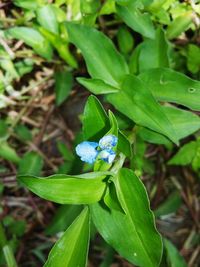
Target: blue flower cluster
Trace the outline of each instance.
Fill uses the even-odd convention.
[[[91,164],[94,163],[97,158],[102,160],[108,163],[112,163],[114,161],[116,154],[113,150],[113,146],[114,148],[117,144],[118,138],[114,135],[106,135],[99,140],[99,142],[100,143],[94,142],[85,141],[76,146],[76,152],[79,157],[80,155],[81,160],[83,161]]]

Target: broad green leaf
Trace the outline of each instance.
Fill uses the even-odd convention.
[[[6,160],[10,161],[16,164],[18,164],[20,160],[20,159],[16,152],[14,148],[13,148],[6,142],[0,142],[0,158],[2,158]]]
[[[132,35],[128,30],[126,27],[122,26],[118,29],[117,35],[117,39],[119,48],[122,53],[126,54],[130,52],[133,48],[134,44],[134,40]]]
[[[32,0],[14,0],[13,2],[16,6],[26,9],[34,10],[39,6],[39,2],[41,2],[41,0],[37,1],[39,0],[34,1]]]
[[[66,231],[63,235],[56,243],[53,247],[48,257],[48,259],[44,266],[45,267],[57,267],[55,266],[64,267],[86,267],[88,251],[90,230],[89,229],[90,224],[89,215],[89,211],[86,207],[82,212]]]
[[[80,213],[82,211],[83,207],[80,205],[61,205],[56,211],[56,212],[51,222],[47,227],[44,232],[48,235],[54,235],[58,233],[59,232],[63,231],[71,225],[71,224]]]
[[[147,39],[142,43],[141,44],[140,51],[138,59],[139,68],[140,72],[142,72],[149,69],[163,67],[169,67],[169,45],[166,39],[164,30],[160,28],[158,28],[156,32],[155,39],[153,40]]]
[[[166,34],[167,33],[167,38],[172,39],[178,37],[182,32],[186,31],[191,24],[192,22],[193,16],[191,11],[189,11],[184,14],[181,15],[174,19],[172,23],[168,26]]]
[[[106,95],[106,99],[118,109],[122,113],[131,119],[139,125],[141,125],[163,134],[167,136],[171,140],[176,143],[178,141],[174,130],[172,125],[160,106],[154,98],[148,88],[146,88],[144,83],[136,77],[131,75],[127,75],[122,85],[122,90],[115,94]]]
[[[164,68],[160,68],[156,69],[153,69],[140,74],[139,78],[145,82],[148,86],[155,98],[160,101],[166,101],[175,103],[183,105],[191,109],[200,110],[200,82],[192,79],[183,74],[170,69]]]
[[[149,203],[146,191],[141,181],[131,170],[125,169],[121,169],[118,175],[114,179],[118,197],[120,203],[126,213],[125,214],[114,209],[111,212],[104,208],[98,203],[94,204],[90,206],[93,220],[98,230],[105,240],[121,255],[135,265],[142,267],[158,267],[162,254],[162,243],[161,238],[155,227],[155,223],[153,214],[149,207]]]
[[[109,130],[110,124],[107,115],[98,99],[94,96],[90,96],[88,99],[84,109],[83,124],[83,129],[84,139],[86,140],[90,140],[90,139],[94,141],[100,139]]]
[[[138,32],[144,36],[153,39],[155,36],[155,32],[153,24],[150,17],[150,14],[146,13],[143,13],[140,9],[137,1],[128,1],[130,2],[126,5],[125,6],[123,5],[116,4],[116,9],[118,14],[127,25],[135,31]]]
[[[27,27],[14,27],[12,28],[11,28],[6,31],[8,35],[12,37],[23,41],[28,45],[32,47],[36,53],[45,58],[49,61],[52,57],[52,48],[49,42],[35,29]]]
[[[137,133],[140,137],[141,138],[145,141],[149,143],[157,144],[161,144],[166,145],[166,147],[170,148],[172,145],[172,143],[168,140],[170,139],[168,139],[162,135],[149,129],[142,127],[140,127],[138,131],[137,132]]]
[[[200,118],[196,115],[191,112],[173,107],[167,106],[162,106],[162,109],[167,117],[168,117],[174,128],[176,132],[176,135],[179,140],[186,137],[200,129]],[[171,142],[166,138],[162,135],[151,130],[144,128],[140,128],[142,129],[139,129],[138,133],[142,139],[148,142],[156,144],[163,144],[170,148],[171,146]]]
[[[27,152],[22,158],[19,163],[18,175],[40,175],[43,165],[44,164],[43,159],[40,155],[33,151],[31,152]]]
[[[162,109],[167,117],[168,117],[175,130],[178,140],[182,139],[182,138],[186,137],[200,129],[200,117],[196,115],[191,112],[173,107],[166,106],[162,106]]]
[[[77,66],[77,64],[76,60],[70,52],[69,49],[68,41],[67,40],[62,38],[58,35],[54,34],[54,33],[47,30],[45,28],[39,27],[39,30],[42,35],[48,40],[57,51],[60,57],[67,63],[74,68],[78,67]]]
[[[77,78],[78,82],[85,87],[91,92],[97,95],[110,93],[114,93],[118,92],[118,89],[106,83],[102,80],[98,79],[90,79],[84,78],[80,77],[82,78]]]
[[[56,98],[56,102],[57,106],[61,105],[67,98],[69,95],[73,85],[73,77],[71,73],[70,72],[66,70],[62,70],[55,73],[55,86]]]
[[[37,9],[36,13],[37,15],[37,20],[40,25],[51,32],[56,33],[54,34],[59,34],[59,26],[57,21],[56,14],[54,8],[55,7],[51,4],[47,4]]]
[[[166,239],[164,239],[164,245],[167,253],[168,261],[170,267],[187,267],[187,265],[184,259],[179,253],[177,249],[171,242],[172,241],[170,241]]]
[[[179,150],[168,162],[168,164],[173,165],[186,165],[191,164],[195,156],[197,147],[197,143],[194,141],[192,141],[182,146]]]
[[[100,79],[109,84],[115,87],[119,87],[119,85],[123,79],[124,75],[128,73],[128,67],[124,59],[115,48],[111,40],[102,33],[93,28],[87,26],[70,23],[66,23],[67,30],[69,35],[69,40],[80,49],[86,62],[89,74],[95,79]]]
[[[191,44],[189,44],[187,50],[187,66],[190,71],[195,74],[196,72],[197,74],[200,69],[200,49],[197,45]]]
[[[169,195],[166,200],[164,198],[164,202],[154,211],[154,215],[157,217],[163,216],[166,215],[173,213],[175,213],[180,207],[182,203],[181,196],[180,197],[180,192],[176,191],[175,191]]]
[[[34,193],[42,198],[61,204],[84,204],[93,203],[98,201],[102,198],[106,185],[107,184],[103,181],[107,176],[100,173],[96,173],[98,174],[93,173],[83,174],[85,175],[74,176],[58,174],[50,176],[46,178],[42,178],[28,175],[26,176],[18,176],[19,181],[23,184]]]

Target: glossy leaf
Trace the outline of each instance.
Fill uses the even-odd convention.
[[[70,72],[66,70],[62,70],[55,73],[55,86],[56,98],[56,102],[57,106],[61,105],[67,98],[69,95],[73,85],[73,77],[71,73]]]
[[[83,124],[83,129],[84,139],[87,140],[92,140],[94,141],[99,139],[108,131],[110,126],[107,114],[105,112],[101,104],[98,99],[94,96],[90,96],[88,99],[84,109]]]
[[[50,31],[56,34],[60,33],[59,32],[59,26],[57,21],[56,14],[54,8],[55,7],[51,4],[47,4],[37,9],[36,13],[37,15],[37,20],[41,26]]]
[[[149,203],[146,191],[143,185],[138,177],[136,177],[133,171],[126,169],[121,169],[117,177],[114,178],[114,182],[116,187],[118,198],[121,205],[126,214],[113,209],[111,212],[101,206],[99,203],[91,205],[92,218],[98,230],[105,240],[121,255],[135,265],[143,267],[158,267],[162,254],[162,243],[161,238],[155,228],[155,224],[153,214],[149,207]]]
[[[29,175],[25,176],[18,176],[19,181],[24,185],[30,190],[42,198],[58,203],[63,204],[84,204],[93,203],[98,201],[102,198],[106,185],[104,181],[103,181],[107,176],[100,173],[89,173],[84,175],[74,176],[59,174],[53,175],[46,178],[41,178]]]
[[[99,101],[95,96],[90,96],[85,106],[83,120],[83,127],[84,139],[86,140],[97,141],[103,136],[110,131],[111,125],[111,124],[107,115],[103,107]],[[120,152],[124,153],[127,157],[131,157],[132,153],[130,143],[127,139],[122,133],[123,132],[119,131],[118,136],[118,148]],[[113,132],[113,134],[117,135],[117,134]]]
[[[87,207],[82,212],[66,231],[63,235],[56,243],[53,247],[48,257],[48,259],[44,266],[45,267],[53,267],[57,266],[62,267],[86,267],[89,241],[89,211]]]
[[[81,78],[77,78],[78,82],[85,87],[91,92],[95,94],[96,95],[106,94],[110,93],[114,93],[118,92],[118,89],[106,83],[102,80],[98,79],[93,79]]]
[[[140,9],[139,10],[138,2],[136,1],[128,1],[130,2],[126,5],[122,5],[116,4],[116,9],[118,14],[127,25],[135,31],[138,32],[144,36],[153,39],[155,36],[155,32],[153,24],[148,13],[142,13]]]
[[[170,121],[164,113],[161,107],[156,101],[149,90],[145,86],[145,84],[136,77],[128,74],[122,85],[122,90],[115,94],[111,94],[106,96],[107,100],[112,104],[121,112],[128,117],[138,124],[149,128],[165,135],[174,142],[177,143],[177,139],[176,134]]]
[[[43,163],[43,158],[35,152],[33,151],[31,152],[27,152],[22,158],[19,163],[18,175],[40,175],[44,162]]]
[[[49,42],[35,29],[27,27],[14,27],[7,30],[7,34],[13,38],[15,38],[23,41],[34,49],[36,53],[45,58],[48,60],[50,60],[52,56],[52,48]]]
[[[70,23],[65,23],[69,36],[70,41],[80,49],[83,55],[86,62],[89,74],[95,79],[100,79],[109,84],[115,87],[118,87],[124,76],[124,75],[128,73],[128,67],[123,57],[119,53],[114,46],[110,39],[100,32],[93,28],[87,26]]]
[[[160,101],[167,101],[183,105],[191,109],[200,110],[200,82],[192,79],[183,74],[170,69],[164,68],[159,68],[157,69],[150,70],[140,74],[139,78],[143,80],[148,86],[155,98]]]
[[[166,106],[162,106],[162,109],[167,117],[168,117],[173,126],[174,130],[175,128],[176,135],[178,139],[179,140],[185,137],[186,137],[200,129],[200,120],[199,116],[196,115],[191,112],[173,107]]]

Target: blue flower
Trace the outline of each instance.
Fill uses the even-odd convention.
[[[99,154],[98,158],[101,159],[106,162],[110,164],[111,163],[114,161],[116,154],[113,150],[112,150],[104,149],[106,150],[102,150]]]
[[[99,152],[95,149],[98,147],[98,143],[94,142],[85,141],[77,145],[75,149],[78,156],[80,156],[81,160],[83,161],[91,164],[94,163]]]
[[[106,162],[111,163],[114,161],[116,154],[112,149],[117,145],[118,138],[114,135],[106,135],[100,139],[99,143],[95,142],[93,142],[85,141],[76,146],[76,152],[79,157],[80,155],[81,160],[83,161],[91,164],[94,163],[97,158]]]
[[[105,150],[110,150],[115,146],[116,146],[118,139],[115,135],[107,135],[103,137],[102,137],[99,142],[99,145],[102,150],[107,149]]]

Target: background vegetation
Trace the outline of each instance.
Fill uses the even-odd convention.
[[[118,106],[114,108],[103,95],[98,96],[105,108],[113,111],[117,118],[120,128],[128,134],[134,126],[136,141],[133,150],[134,155],[131,165],[137,175],[141,177],[147,189],[152,207],[157,220],[157,227],[165,238],[165,248],[161,266],[183,266],[198,267],[200,262],[199,231],[200,206],[199,204],[200,142],[199,136],[200,122],[199,116],[200,112],[200,40],[199,30],[200,20],[200,1],[152,0],[131,1],[125,0],[109,0],[105,1],[95,0],[35,0],[0,1],[0,196],[1,200],[0,205],[0,266],[14,266],[13,250],[18,265],[23,267],[43,265],[53,244],[81,211],[69,205],[58,205],[41,199],[34,195],[17,182],[16,175],[27,173],[39,176],[46,176],[56,173],[76,174],[91,170],[91,166],[81,162],[75,154],[74,147],[83,140],[81,129],[81,124],[84,105],[90,93],[85,87],[95,94],[99,93],[81,80],[77,81],[76,77],[88,77],[88,72],[81,51],[71,43],[77,44],[81,39],[81,33],[70,40],[64,22],[75,21],[80,24],[91,26],[102,32],[112,40],[127,62],[131,73],[136,75],[147,82],[156,98],[163,103],[168,101],[182,110],[178,121],[173,120],[178,133],[179,147],[171,142],[177,139],[169,132],[163,135],[150,130],[136,121],[137,125],[125,116]],[[113,266],[134,266],[117,255],[99,236],[94,234],[91,241],[88,266]],[[184,95],[171,96],[165,79],[170,79],[171,90],[185,89]],[[98,46],[98,41],[88,35],[88,40]],[[158,90],[154,90],[157,80],[162,84]],[[151,71],[150,78],[144,75],[146,71]],[[165,104],[166,109],[171,107],[170,103]],[[193,113],[183,113],[192,109]],[[164,77],[163,68],[167,68]],[[103,90],[99,84],[98,90]],[[112,68],[115,69],[114,61]]]

